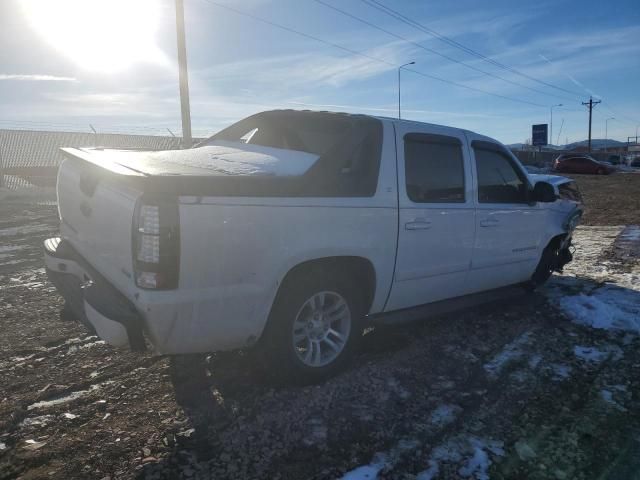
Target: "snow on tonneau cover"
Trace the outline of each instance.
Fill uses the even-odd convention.
[[[233,177],[261,177],[273,181],[280,177],[302,176],[320,156],[304,152],[246,144],[239,142],[218,141],[214,144],[186,150],[152,152],[91,149],[62,149],[68,158],[60,167],[57,185],[62,237],[68,239],[84,258],[88,261],[121,291],[127,293],[132,281],[132,225],[137,199],[145,192],[161,192],[173,195],[202,193],[203,186],[223,191]],[[185,184],[184,179],[193,181]]]

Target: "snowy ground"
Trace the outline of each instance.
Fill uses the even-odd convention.
[[[0,207],[0,269],[0,478],[148,478],[389,479],[510,478],[545,479],[633,479],[640,471],[640,346],[638,323],[640,259],[640,230],[636,227],[581,227],[576,235],[575,261],[540,292],[400,328],[377,329],[365,336],[363,351],[346,372],[320,385],[301,388],[274,384],[263,364],[243,352],[213,355],[204,360],[183,363],[114,349],[57,316],[62,302],[45,279],[40,258],[40,241],[56,228],[55,207]]]

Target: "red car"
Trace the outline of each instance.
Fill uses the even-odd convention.
[[[616,170],[612,166],[602,163],[587,155],[571,154],[563,154],[555,159],[553,168],[555,172],[564,173],[572,173],[595,174],[603,175],[612,173]]]

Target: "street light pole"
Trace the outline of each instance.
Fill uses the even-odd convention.
[[[615,119],[615,117],[610,117],[605,120],[605,153],[607,152],[608,144],[608,121],[611,120]]]
[[[191,122],[190,111],[188,83],[187,61],[184,22],[184,7],[183,0],[175,0],[176,12],[177,51],[178,55],[179,73],[179,85],[181,105],[182,132],[183,140],[183,148],[191,148],[192,144]]]
[[[553,108],[556,107],[560,107],[564,105],[562,104],[557,104],[555,105],[551,105],[550,108],[550,134],[549,136],[552,143],[553,137]]]
[[[402,65],[398,68],[398,119],[401,119],[401,72],[402,68],[411,65],[415,64],[415,60]]]

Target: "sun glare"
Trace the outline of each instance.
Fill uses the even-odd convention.
[[[85,69],[107,73],[118,71],[140,62],[162,64],[166,62],[166,57],[156,43],[156,36],[160,21],[160,0],[23,0],[21,3],[31,26],[53,47]]]

